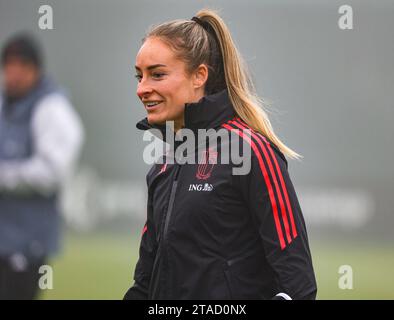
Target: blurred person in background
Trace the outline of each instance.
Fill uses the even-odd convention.
[[[0,97],[0,299],[35,299],[38,293],[39,268],[47,262],[49,257],[59,250],[60,222],[58,202],[63,182],[71,173],[82,147],[84,135],[83,127],[79,117],[66,97],[59,88],[44,72],[42,51],[36,39],[28,34],[18,34],[7,41],[1,52],[2,78],[2,93]]]

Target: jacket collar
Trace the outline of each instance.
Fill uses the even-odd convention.
[[[188,128],[195,132],[199,129],[207,129],[216,128],[231,119],[235,116],[235,111],[228,95],[227,89],[225,89],[216,93],[202,97],[198,102],[185,104],[184,118],[185,122],[185,128]],[[159,129],[164,137],[167,135],[165,135],[166,125],[155,125],[149,124],[146,117],[135,125],[139,130]]]

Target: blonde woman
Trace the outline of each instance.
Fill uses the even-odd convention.
[[[238,137],[250,147],[250,169],[246,174],[234,175],[234,163],[223,164],[217,161],[224,149],[223,141],[214,149],[206,149],[197,163],[179,163],[164,157],[164,163],[154,164],[147,176],[148,190],[147,220],[142,232],[139,256],[134,275],[134,284],[125,295],[125,299],[314,299],[317,290],[303,215],[287,170],[287,157],[296,158],[300,156],[284,144],[275,134],[257,96],[227,27],[221,17],[211,9],[200,10],[191,20],[176,20],[157,25],[148,32],[136,57],[137,94],[147,111],[147,117],[136,125],[141,130],[158,129],[165,134],[165,122],[173,121],[173,131],[187,129],[196,134],[203,129],[224,130]],[[175,143],[175,149],[181,144]]]

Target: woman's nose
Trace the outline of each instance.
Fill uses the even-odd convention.
[[[145,96],[153,91],[151,87],[151,86],[148,85],[144,79],[140,79],[142,80],[138,83],[137,90],[137,94],[140,99],[141,99]]]

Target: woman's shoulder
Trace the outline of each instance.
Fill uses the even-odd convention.
[[[252,159],[257,160],[262,160],[266,163],[277,162],[281,162],[287,167],[288,163],[286,157],[276,144],[266,136],[260,132],[253,129],[249,126],[245,124],[242,120],[232,120],[227,123],[227,125],[221,126],[233,133],[230,135],[231,145],[234,146],[234,139],[238,140],[239,142],[238,146],[244,156],[245,154],[245,148],[248,148]]]

